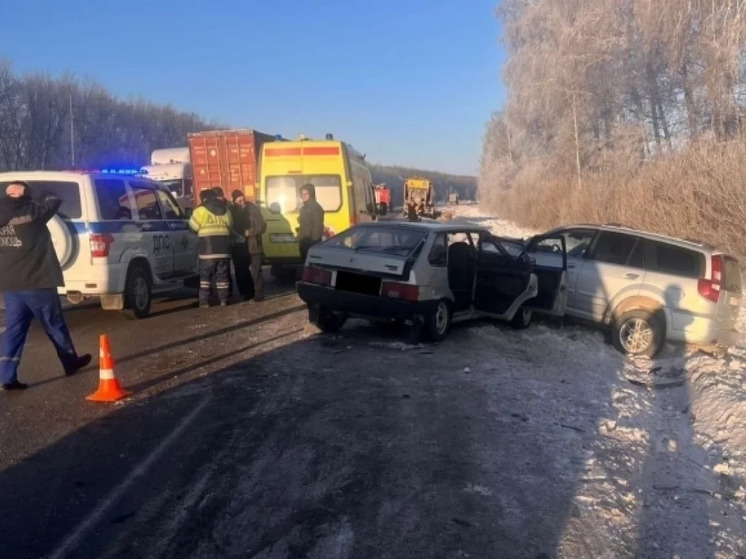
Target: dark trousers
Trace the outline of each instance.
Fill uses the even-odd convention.
[[[41,289],[37,290],[3,292],[7,326],[2,338],[2,346],[0,360],[0,383],[10,383],[17,380],[17,372],[32,318],[37,319],[52,342],[66,372],[74,370],[78,363],[78,358],[63,316],[62,306],[56,289]]]
[[[233,264],[235,269],[236,285],[239,294],[245,298],[252,298],[254,295],[254,283],[251,274],[250,266],[251,264],[251,256],[248,250],[247,243],[234,243],[232,253]]]
[[[316,244],[320,243],[322,240],[313,240],[309,238],[303,238],[299,240],[299,247],[301,259],[305,265],[306,259],[309,249]]]
[[[221,303],[227,303],[229,294],[230,282],[230,259],[226,258],[216,259],[199,258],[199,265],[200,286],[199,291],[199,305],[208,304],[212,287],[212,283],[214,278],[218,298]]]

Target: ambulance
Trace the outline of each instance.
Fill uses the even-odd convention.
[[[325,140],[311,140],[302,135],[295,141],[280,140],[265,143],[261,148],[260,196],[262,212],[267,224],[267,230],[263,237],[264,262],[272,266],[272,275],[279,276],[287,269],[302,265],[297,238],[299,212],[302,205],[299,189],[306,184],[314,184],[317,200],[325,212],[325,239],[333,236],[359,222],[375,220],[377,216],[376,199],[370,171],[363,155],[344,142],[336,140],[328,133]]]

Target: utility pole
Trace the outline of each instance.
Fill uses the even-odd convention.
[[[72,99],[72,93],[69,96],[69,105],[70,127],[70,135],[71,157],[71,163],[73,170],[75,167],[75,157],[74,134],[74,121]]]

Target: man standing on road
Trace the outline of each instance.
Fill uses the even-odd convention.
[[[324,230],[324,211],[320,204],[316,200],[315,188],[313,184],[308,183],[301,186],[300,193],[303,204],[299,213],[299,225],[298,234],[300,254],[304,264],[310,247],[322,241]]]
[[[235,272],[238,291],[245,301],[250,300],[255,294],[254,284],[252,279],[250,267],[251,263],[251,258],[248,245],[249,216],[245,204],[244,194],[238,190],[234,190],[232,194],[233,203],[231,207],[231,214],[233,222],[233,228],[236,233],[236,239],[233,245],[232,256]]]
[[[198,246],[200,284],[199,293],[199,308],[208,308],[213,277],[215,281],[218,298],[221,306],[227,306],[230,286],[230,263],[233,241],[232,227],[233,223],[226,201],[218,197],[214,190],[203,190],[200,194],[202,204],[195,209],[189,221],[189,229],[199,237]]]
[[[18,390],[27,388],[27,384],[18,381],[17,372],[31,321],[34,317],[39,321],[55,348],[66,375],[71,375],[89,364],[92,358],[90,354],[79,356],[75,349],[65,322],[57,288],[64,285],[62,271],[46,225],[60,207],[61,200],[47,193],[32,191],[26,182],[12,182],[5,188],[5,196],[0,199],[0,285],[5,303],[7,327],[2,340],[2,354],[0,358],[0,382],[3,390]]]
[[[264,300],[264,287],[262,273],[263,247],[262,240],[262,236],[266,231],[267,225],[258,206],[250,201],[245,201],[245,206],[249,219],[249,228],[247,233],[248,247],[251,258],[251,273],[254,285],[255,293],[254,300],[258,302]]]

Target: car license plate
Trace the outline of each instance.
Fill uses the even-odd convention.
[[[295,243],[296,239],[294,235],[290,234],[270,234],[270,242],[275,243]]]

